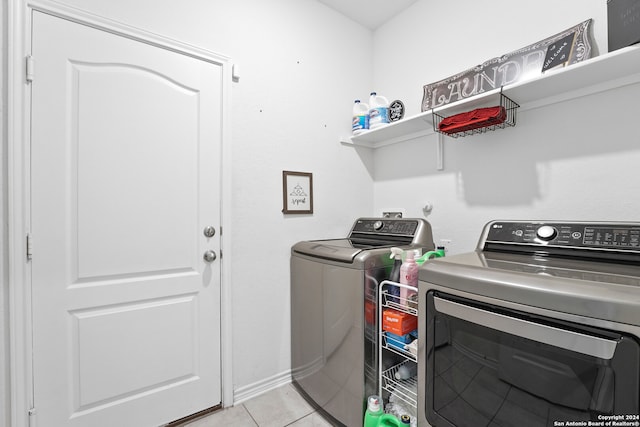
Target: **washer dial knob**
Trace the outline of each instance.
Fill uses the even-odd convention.
[[[382,229],[383,225],[383,221],[378,220],[374,222],[373,226],[374,230],[378,231]]]
[[[558,233],[556,229],[551,226],[546,225],[539,227],[536,232],[537,237],[545,241],[549,241],[556,237]]]

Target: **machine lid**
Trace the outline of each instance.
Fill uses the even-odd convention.
[[[423,219],[411,218],[359,218],[354,223],[347,238],[315,240],[298,242],[292,248],[292,252],[333,261],[348,263],[354,263],[357,257],[361,260],[390,253],[389,249],[395,246],[403,248],[422,248],[433,249],[433,240],[430,224]]]
[[[350,239],[328,239],[326,240],[304,241],[296,243],[292,248],[293,252],[304,254],[315,257],[339,261],[343,262],[352,263],[356,256],[361,252],[369,247],[363,247],[358,245],[354,245]]]
[[[419,273],[420,281],[469,293],[555,311],[639,326],[640,298],[640,223],[559,221],[491,221],[484,228],[475,252],[442,258],[425,263]]]
[[[419,273],[419,281],[474,294],[550,310],[639,326],[640,298],[640,266],[607,262],[597,262],[573,258],[551,257],[544,255],[481,251],[431,260],[424,264]]]
[[[372,253],[375,249],[375,253],[390,253],[390,247],[397,246],[397,242],[389,242],[377,240],[344,238],[346,239],[331,239],[307,241],[298,242],[292,248],[293,252],[300,253],[315,257],[352,263],[358,255],[365,251]]]

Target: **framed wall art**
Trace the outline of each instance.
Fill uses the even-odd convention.
[[[313,214],[313,188],[312,173],[287,171],[282,171],[283,187],[283,207],[282,212],[285,214]]]

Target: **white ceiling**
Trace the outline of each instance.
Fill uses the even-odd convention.
[[[317,0],[335,10],[370,29],[374,30],[382,24],[395,16],[418,0]]]

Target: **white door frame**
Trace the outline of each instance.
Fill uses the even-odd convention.
[[[221,307],[221,369],[222,403],[224,407],[233,405],[231,318],[230,244],[231,228],[231,141],[230,126],[232,64],[228,57],[95,15],[49,0],[8,0],[8,73],[7,77],[8,115],[7,125],[8,139],[8,228],[9,328],[10,406],[12,427],[28,427],[33,400],[32,378],[31,315],[30,268],[27,261],[26,237],[29,232],[30,204],[30,108],[30,91],[26,58],[30,51],[31,41],[31,11],[36,10],[155,46],[173,51],[222,66],[223,79],[222,96],[222,146],[221,169],[222,182],[221,195],[221,248]],[[37,61],[32,74],[37,78]]]

